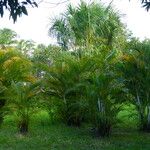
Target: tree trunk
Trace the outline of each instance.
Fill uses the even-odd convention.
[[[97,128],[97,136],[104,137],[108,137],[110,135],[111,131],[111,125],[110,120],[109,122],[106,118],[106,120],[104,119]]]
[[[102,128],[98,128],[97,131],[97,135],[100,137],[109,137],[111,132],[111,125],[107,125],[109,126],[106,126]]]
[[[80,127],[81,125],[82,120],[81,116],[71,117],[70,115],[67,120],[67,125],[70,126]]]
[[[102,101],[101,102],[99,97],[97,103],[98,107],[98,111],[102,114],[104,115],[99,117],[101,118],[99,118],[97,115],[98,118],[96,119],[98,119],[96,132],[96,136],[105,137],[110,135],[111,131],[111,123],[109,119],[107,119],[109,118],[105,116],[106,112],[105,114],[105,109],[104,105]]]
[[[5,105],[6,101],[5,99],[1,99],[0,102],[0,126],[2,124],[4,117],[4,111],[3,113],[2,109]]]
[[[141,114],[141,119],[140,122],[141,120],[141,125],[140,130],[146,132],[150,132],[150,106],[148,106],[147,109],[147,115],[143,114],[145,113]]]
[[[28,129],[29,123],[27,120],[22,120],[19,124],[19,132],[24,135],[26,135],[28,133]]]
[[[137,110],[139,114],[140,126],[140,130],[142,131],[146,131],[147,133],[148,129],[150,132],[150,122],[148,120],[150,119],[149,108],[147,109],[147,113],[148,115],[145,114],[145,109],[147,108],[142,105],[140,97],[138,91],[136,93],[136,98]]]

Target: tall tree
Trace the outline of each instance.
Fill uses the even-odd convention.
[[[106,7],[101,4],[97,4],[93,3],[88,5],[84,2],[81,2],[79,6],[74,8],[73,6],[69,5],[67,10],[66,13],[62,14],[61,18],[54,19],[52,26],[49,30],[50,35],[54,35],[57,39],[58,40],[58,44],[64,48],[71,49],[78,49],[79,47],[83,49],[91,49],[94,47],[102,47],[104,46],[108,48],[106,49],[112,49],[114,46],[116,42],[118,42],[121,36],[125,35],[124,30],[123,24],[121,23],[119,14],[110,6]]]

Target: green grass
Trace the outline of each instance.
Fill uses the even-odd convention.
[[[90,127],[86,126],[84,126],[80,128],[68,127],[63,124],[59,124],[53,125],[48,121],[48,117],[46,113],[42,112],[43,119],[42,117],[40,121],[37,121],[37,119],[40,119],[40,115],[37,116],[32,119],[30,130],[29,134],[26,136],[21,136],[17,131],[16,125],[13,120],[15,119],[8,116],[5,120],[5,121],[0,130],[0,150],[149,150],[150,148],[150,134],[146,133],[140,133],[135,130],[131,129],[117,129],[113,130],[111,137],[102,139],[103,138],[97,138],[92,135],[90,131]]]
[[[0,150],[150,150],[150,134],[146,133],[142,133],[138,132],[135,126],[136,122],[133,118],[129,119],[129,115],[130,109],[126,109],[125,111],[120,112],[119,117],[123,119],[123,124],[117,129],[113,129],[112,135],[108,138],[98,138],[94,137],[91,131],[91,127],[84,125],[80,128],[70,127],[65,126],[65,125],[60,123],[54,124],[51,123],[47,112],[43,111],[33,116],[30,126],[29,133],[26,137],[19,134],[17,130],[17,126],[15,122],[16,118],[15,116],[7,116],[3,124],[0,129]]]

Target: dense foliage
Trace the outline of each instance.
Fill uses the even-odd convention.
[[[126,28],[120,20],[121,15],[110,6],[106,7],[101,4],[93,3],[88,5],[83,2],[77,7],[69,6],[66,12],[59,18],[54,19],[52,26],[49,30],[50,35],[55,36],[59,46],[50,45],[46,46],[42,44],[36,45],[33,41],[17,40],[17,34],[9,29],[0,29],[0,92],[0,123],[2,124],[4,119],[12,113],[16,118],[18,129],[21,134],[27,134],[32,116],[44,110],[48,113],[51,122],[64,122],[66,125],[79,127],[84,124],[88,124],[97,136],[105,137],[110,135],[114,128],[118,126],[120,122],[119,114],[131,106],[134,110],[131,111],[131,115],[137,117],[137,125],[141,131],[150,131],[150,40],[147,39],[143,41],[133,37],[129,37]]]

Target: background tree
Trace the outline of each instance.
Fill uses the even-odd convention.
[[[34,65],[33,72],[34,70],[35,76],[39,77],[37,78],[42,78],[42,77],[44,73],[42,69],[43,65],[43,64],[49,66],[51,66],[52,65],[54,60],[53,61],[53,57],[57,57],[58,52],[59,54],[60,48],[60,47],[52,45],[44,46],[46,45],[40,44],[36,46],[30,58]]]
[[[0,13],[1,17],[3,17],[4,13],[6,10],[9,11],[10,18],[12,18],[14,22],[16,22],[18,17],[22,16],[23,14],[28,15],[28,13],[26,7],[29,5],[33,7],[37,7],[37,3],[33,0],[20,0],[22,1],[17,0],[13,1],[15,0],[1,0],[0,3]]]
[[[10,29],[6,28],[2,29],[0,29],[0,47],[2,48],[14,46],[13,44],[16,44],[17,40],[16,41],[17,35],[17,33]]]
[[[29,57],[31,56],[35,48],[35,42],[31,40],[25,40],[21,39],[23,40],[19,40],[16,45],[16,48],[23,53],[24,56]]]

